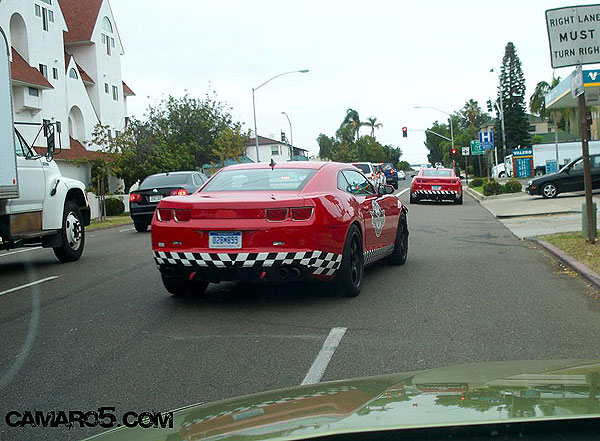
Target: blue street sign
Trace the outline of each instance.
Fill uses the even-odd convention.
[[[479,133],[479,138],[480,144],[482,149],[493,150],[494,148],[494,133],[490,131],[482,131],[480,132]]]

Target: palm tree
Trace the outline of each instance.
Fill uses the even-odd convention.
[[[359,138],[359,132],[361,125],[360,117],[357,111],[351,108],[349,108],[343,121],[342,126],[347,125],[351,125],[354,127],[354,131],[357,141]]]
[[[553,77],[551,83],[544,81],[539,82],[536,86],[533,93],[530,98],[529,105],[530,111],[534,114],[536,114],[543,118],[546,116],[545,95],[560,82],[560,77]]]
[[[365,126],[367,126],[371,128],[371,137],[375,139],[374,131],[375,133],[375,129],[378,129],[382,127],[382,124],[377,122],[377,118],[375,117],[369,117],[368,119],[367,117],[367,122],[364,122],[360,125]]]

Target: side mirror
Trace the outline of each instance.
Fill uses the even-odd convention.
[[[390,185],[385,185],[381,184],[383,185],[379,185],[378,190],[379,195],[383,195],[392,194],[394,193],[394,187]]]
[[[54,127],[49,120],[43,120],[43,133],[46,138],[47,142],[47,151],[46,155],[48,159],[52,159],[54,155],[55,151],[55,132]]]

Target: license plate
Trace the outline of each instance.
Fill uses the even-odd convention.
[[[432,186],[432,190],[441,190],[441,186]]]
[[[241,231],[209,231],[209,248],[216,249],[238,249],[242,248],[242,235]]]
[[[150,195],[149,198],[149,202],[158,202],[164,197],[161,195]]]

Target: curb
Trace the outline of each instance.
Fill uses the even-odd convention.
[[[463,187],[466,189],[466,193],[470,195],[474,198],[480,203],[481,203],[481,201],[485,199],[485,196],[482,195],[478,192],[468,187]]]
[[[518,214],[506,214],[496,215],[495,217],[499,219],[517,218],[530,217],[535,217],[552,215],[569,214],[581,214],[581,211],[573,210],[565,210],[561,211],[541,212],[540,213]]]
[[[543,240],[535,238],[526,239],[535,242],[567,266],[575,270],[578,274],[586,279],[593,284],[596,288],[600,289],[600,275],[584,264],[575,259],[563,251],[551,244]]]
[[[89,231],[97,231],[105,230],[118,227],[129,226],[133,226],[133,222],[128,222],[126,223],[122,223],[109,225],[91,229],[92,230],[89,229],[89,225],[87,228],[86,226],[86,232]]]

